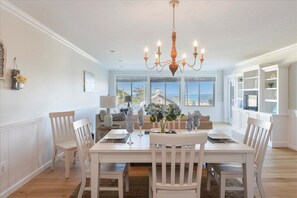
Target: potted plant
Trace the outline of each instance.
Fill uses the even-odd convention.
[[[274,82],[269,82],[268,85],[269,88],[273,88],[274,84]]]
[[[145,106],[145,110],[150,117],[150,122],[160,122],[160,124],[161,132],[164,133],[165,132],[165,128],[167,121],[172,121],[177,119],[181,114],[181,110],[178,105],[174,104],[171,104],[167,105],[151,103],[147,106]]]

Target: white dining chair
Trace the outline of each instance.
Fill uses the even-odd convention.
[[[256,178],[256,182],[259,189],[260,195],[262,198],[265,197],[264,189],[263,189],[261,177],[262,173],[262,168],[264,160],[268,142],[271,134],[272,127],[272,123],[251,118],[248,118],[246,132],[244,138],[243,143],[255,149],[254,162],[254,175]],[[207,179],[207,190],[210,191],[210,185],[213,180],[217,182],[220,186],[220,196],[221,198],[225,197],[225,190],[243,190],[243,187],[226,187],[226,178],[241,178],[244,183],[243,171],[242,164],[215,163],[207,163],[207,170],[208,174]]]
[[[207,140],[207,133],[179,134],[154,134],[150,134],[150,139],[152,154],[152,169],[149,175],[149,196],[155,198],[169,198],[179,197],[196,198],[200,197],[202,170],[202,166],[204,154],[204,147]],[[195,151],[196,145],[199,151]],[[198,163],[197,166],[194,164]]]
[[[72,123],[73,124],[75,112],[73,111],[69,111],[65,112],[55,112],[49,113],[49,115],[51,122],[53,138],[54,145],[54,149],[52,155],[52,169],[54,169],[55,162],[57,157],[57,153],[61,150],[64,154],[62,158],[65,162],[65,177],[69,179],[70,164],[72,160],[75,164],[77,148],[74,138],[73,127]]]
[[[90,123],[88,119],[82,119],[74,122],[73,124],[79,156],[81,168],[82,176],[82,181],[78,195],[79,198],[83,196],[82,195],[84,190],[91,190],[91,188],[86,186],[86,179],[91,177],[91,166],[90,168],[91,160],[89,150],[94,144],[91,133]],[[126,163],[105,163],[100,165],[100,179],[110,179],[118,181],[118,186],[114,187],[100,186],[100,190],[105,191],[118,191],[119,198],[123,198],[124,194],[123,189],[125,182],[125,191],[129,191],[128,167]]]

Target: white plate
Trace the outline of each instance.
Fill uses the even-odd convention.
[[[104,136],[104,139],[124,139],[126,136],[126,134],[106,134],[108,135]]]
[[[208,137],[212,139],[230,139],[230,137],[223,133],[214,133],[212,134],[208,134]]]
[[[161,132],[160,128],[151,128],[149,131],[153,133],[160,133]],[[165,132],[169,131],[167,130],[169,129],[165,129]]]

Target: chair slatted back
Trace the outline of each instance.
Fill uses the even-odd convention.
[[[78,150],[81,167],[84,173],[87,167],[90,163],[90,157],[89,150],[94,144],[91,133],[91,128],[90,123],[88,119],[83,119],[73,122],[73,126],[75,134],[75,138]]]
[[[204,152],[204,147],[207,140],[207,133],[183,134],[154,134],[150,134],[150,139],[152,154],[152,175],[153,181],[152,183],[153,191],[156,191],[156,189],[179,190],[186,190],[195,189],[200,192],[202,172],[202,167]],[[157,182],[157,164],[161,162],[161,182]],[[196,145],[200,147],[199,156],[195,155],[195,149]],[[194,166],[195,163],[198,163],[197,170]],[[196,180],[194,180],[195,176],[194,171],[196,171]],[[170,168],[167,173],[168,163]]]
[[[262,169],[262,167],[269,139],[271,135],[272,125],[272,123],[270,122],[263,121],[249,117],[247,123],[247,127],[243,143],[255,149],[254,162],[254,166],[255,164],[256,168]]]
[[[72,123],[74,122],[74,118],[75,112],[73,111],[69,111],[65,112],[55,112],[49,113],[49,115],[51,122],[54,144],[57,144],[65,141],[74,139],[73,131],[73,127]]]

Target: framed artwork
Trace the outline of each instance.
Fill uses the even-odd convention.
[[[6,53],[5,49],[4,44],[1,40],[0,43],[0,79],[5,79],[5,65],[6,57]]]
[[[94,92],[95,90],[95,75],[92,73],[85,71],[84,72],[84,92]]]

